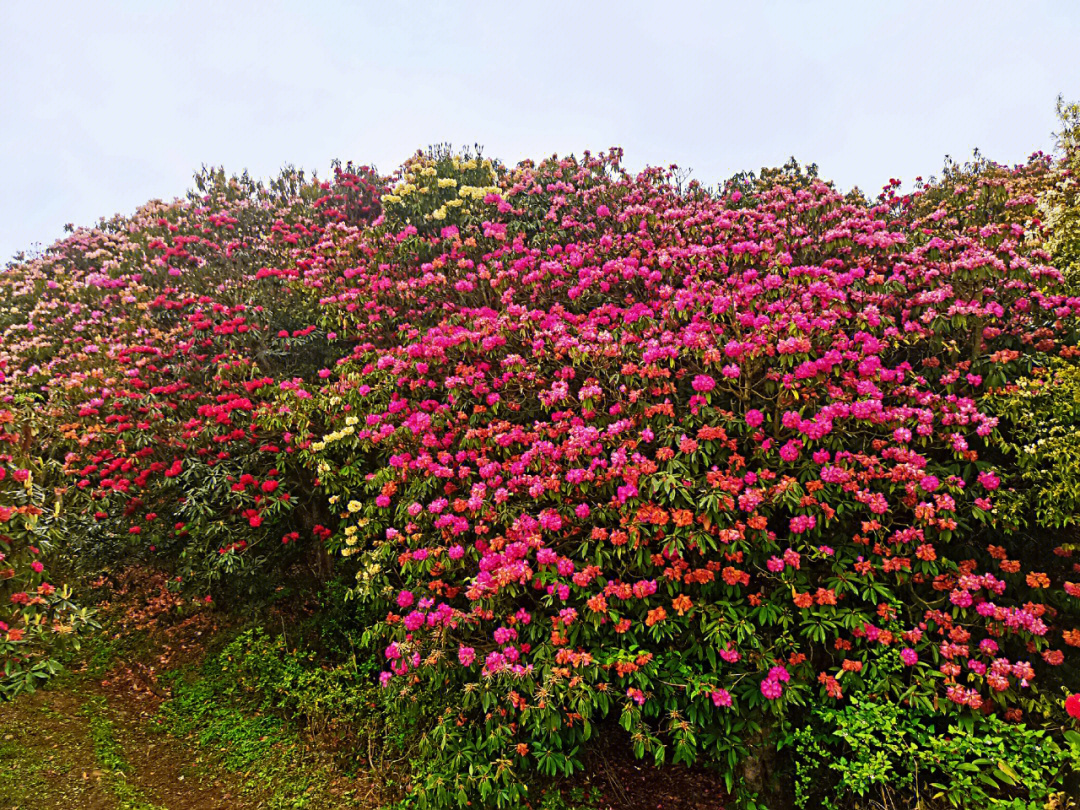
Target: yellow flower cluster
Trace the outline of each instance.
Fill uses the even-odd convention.
[[[500,189],[495,186],[487,186],[483,187],[477,186],[462,186],[459,190],[459,196],[464,197],[473,197],[474,199],[481,200],[488,194],[500,194]]]
[[[311,449],[316,452],[324,450],[328,444],[342,439],[355,433],[355,426],[359,421],[357,417],[353,416],[346,417],[346,426],[340,430],[332,432],[323,436],[321,440],[312,444]]]
[[[473,170],[480,167],[490,172],[492,168],[491,160],[485,159],[479,162],[474,158],[470,159],[467,161],[462,161],[456,157],[453,160],[455,168],[467,170]]]
[[[409,196],[415,194],[427,194],[436,189],[448,189],[457,187],[459,181],[452,177],[438,177],[437,167],[425,163],[423,158],[418,158],[411,166],[412,170],[405,173],[401,181],[386,195],[382,199],[384,203],[400,204]],[[451,199],[427,216],[438,221],[445,219],[449,208],[456,208],[462,205],[464,199],[472,198],[481,201],[488,193],[500,194],[500,189],[494,185],[475,186],[465,185],[458,190],[459,199]],[[454,156],[452,163],[456,171],[468,171],[482,168],[491,180],[495,180],[490,160],[478,161],[474,158],[466,161]],[[429,178],[435,178],[434,186],[424,181]]]
[[[362,518],[358,520],[358,525],[349,525],[344,530],[346,547],[341,550],[342,556],[348,557],[360,553],[361,549],[356,547],[358,542],[357,534],[360,527],[366,526],[369,522],[369,518]],[[359,503],[351,500],[348,506],[350,512],[356,512],[353,508],[353,504],[357,504],[357,510],[359,507]]]
[[[356,581],[361,584],[365,593],[369,594],[376,578],[381,572],[381,567],[375,562],[368,562],[363,568],[356,573]],[[353,553],[357,553],[360,549],[353,549]]]

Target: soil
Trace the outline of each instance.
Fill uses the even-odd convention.
[[[573,784],[589,791],[595,788],[599,795],[598,807],[608,810],[724,810],[728,794],[721,776],[702,768],[668,765],[661,769],[653,767],[649,761],[636,759],[629,753],[629,744],[616,744],[607,749],[595,749],[587,756],[585,772],[573,779]],[[613,737],[621,737],[621,730],[616,727],[610,730]]]

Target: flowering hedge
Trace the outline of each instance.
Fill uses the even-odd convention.
[[[303,554],[335,553],[364,609],[379,615],[367,636],[383,650],[388,705],[421,723],[429,757],[417,796],[432,807],[478,800],[511,807],[525,799],[524,773],[563,774],[581,768],[583,747],[606,720],[618,720],[637,756],[721,767],[733,788],[813,709],[857,694],[945,717],[995,713],[1010,722],[1066,722],[1062,689],[1076,689],[1080,577],[1071,540],[1041,513],[1027,436],[1033,413],[1011,406],[1052,369],[1076,368],[1080,299],[1053,263],[1041,207],[1062,184],[1062,165],[1041,155],[1015,170],[989,165],[955,171],[904,196],[895,182],[872,202],[795,169],[738,178],[716,193],[659,168],[628,174],[617,152],[508,167],[466,155],[418,154],[389,179],[347,165],[326,183],[289,172],[270,188],[208,172],[188,201],[149,204],[131,219],[104,223],[0,274],[8,305],[0,314],[0,396],[35,395],[54,426],[42,451],[63,467],[75,552],[135,547],[173,561],[183,582],[219,591]]]

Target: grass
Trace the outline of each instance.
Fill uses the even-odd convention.
[[[146,706],[124,707],[124,692],[104,692],[97,681],[84,674],[68,674],[52,686],[0,707],[0,807],[22,810],[166,810],[173,807],[199,807],[198,799],[178,795],[199,785],[226,782],[236,799],[229,804],[237,810],[329,810],[340,807],[373,807],[357,801],[356,791],[344,790],[329,758],[320,754],[287,720],[258,711],[245,694],[229,689],[220,667],[186,667],[163,680],[173,692],[151,719],[139,718]],[[164,752],[158,761],[134,753],[151,745]]]
[[[161,571],[135,567],[102,582],[101,632],[86,636],[80,649],[69,649],[62,661],[67,670],[43,690],[0,708],[0,807],[41,810],[202,810],[227,806],[232,810],[332,810],[339,807],[375,807],[371,782],[348,778],[335,764],[334,755],[312,740],[304,719],[268,702],[268,670],[251,676],[254,686],[240,687],[241,665],[223,651],[251,619],[196,608],[169,589],[169,577]],[[275,649],[258,648],[243,660],[249,665],[278,655]],[[325,692],[316,684],[299,688],[317,702]],[[274,681],[274,689],[291,689],[295,684]],[[294,667],[283,674],[300,677],[305,673]]]
[[[0,744],[0,795],[7,797],[14,797],[17,802],[20,795],[26,788],[38,790],[42,772],[47,766],[46,760],[26,761],[26,749],[21,743],[15,741],[15,736],[5,727],[6,734]]]

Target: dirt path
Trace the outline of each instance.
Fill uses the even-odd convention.
[[[10,704],[0,704],[0,810],[212,810],[255,810],[262,802],[243,795],[237,775],[220,770],[197,755],[182,742],[154,729],[150,722],[156,707],[142,695],[108,693],[92,684],[81,682],[24,696]]]

